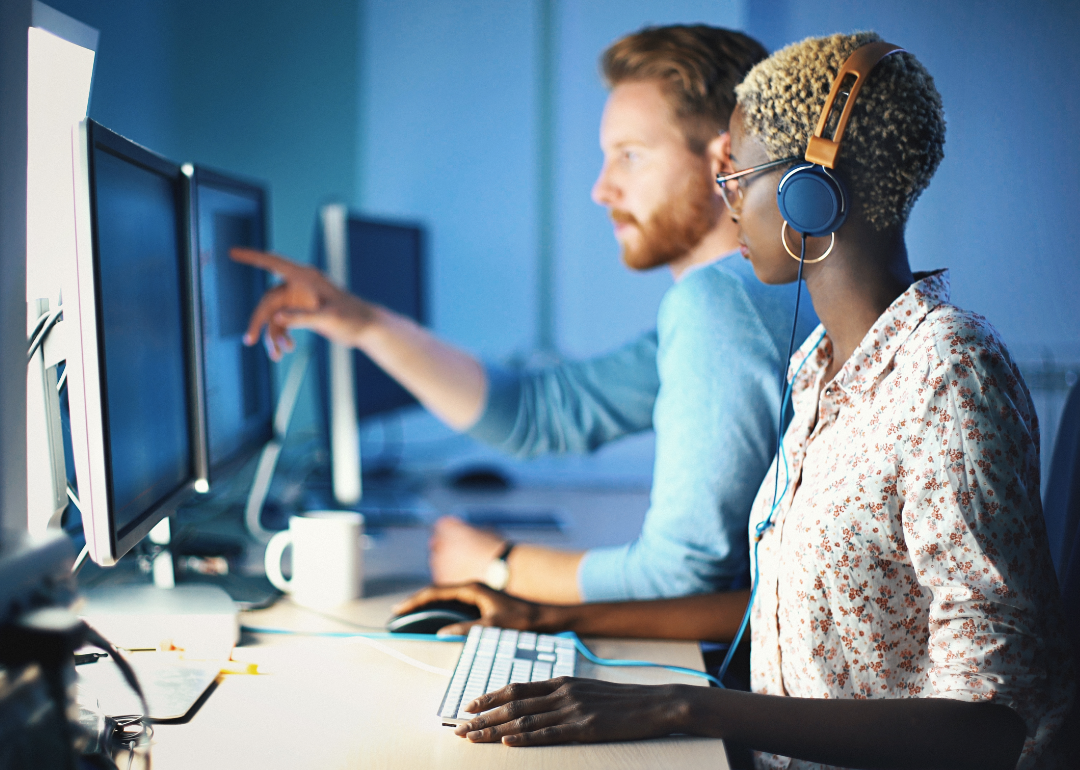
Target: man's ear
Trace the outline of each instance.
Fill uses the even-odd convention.
[[[712,139],[706,147],[706,154],[709,160],[711,171],[714,177],[720,175],[735,172],[730,156],[731,142],[730,133],[725,130]]]

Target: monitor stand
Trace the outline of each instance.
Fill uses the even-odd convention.
[[[171,551],[168,547],[171,541],[170,517],[164,517],[148,534],[149,541],[161,547],[151,560],[151,574],[154,587],[161,589],[171,589],[175,587],[175,567]]]
[[[239,625],[237,607],[226,591],[215,585],[176,585],[173,554],[170,550],[170,520],[167,516],[150,531],[148,538],[159,547],[151,562],[152,585],[106,585],[86,589],[82,593],[85,601],[78,614],[116,646],[126,650],[145,649],[168,650],[176,648],[203,658],[226,659],[239,639]]]
[[[261,573],[249,573],[243,570],[249,565],[250,559],[245,559],[245,550],[250,544],[250,539],[227,533],[193,532],[172,540],[170,550],[175,569],[175,581],[181,587],[192,585],[205,585],[218,587],[225,591],[241,611],[261,609],[271,605],[283,594]],[[258,552],[260,566],[262,550],[259,545]]]
[[[239,638],[239,621],[235,604],[225,591],[218,587],[207,585],[181,585],[166,589],[148,585],[121,585],[92,588],[83,593],[84,603],[77,613],[117,647],[128,650],[182,650],[190,657],[212,660],[227,660]]]
[[[310,355],[307,349],[301,349],[294,355],[275,409],[273,425],[274,436],[262,449],[245,507],[244,520],[248,534],[259,542],[266,544],[274,533],[262,526],[262,515],[279,458],[281,454],[302,385],[307,372]]]

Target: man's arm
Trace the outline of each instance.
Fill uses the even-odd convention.
[[[520,457],[533,457],[546,454],[585,453],[615,439],[651,428],[653,410],[659,385],[656,362],[657,334],[652,331],[613,351],[584,360],[571,361],[524,372],[507,371],[494,368],[490,371],[487,404],[483,415],[469,431],[470,435],[508,454]]]
[[[506,541],[494,532],[475,528],[455,517],[445,516],[436,521],[430,541],[430,564],[434,582],[440,586],[485,581],[487,568],[505,547]],[[578,566],[583,554],[521,543],[515,545],[507,560],[510,578],[504,590],[514,595],[528,600],[561,604],[580,602],[577,584]]]
[[[469,430],[469,434],[510,454],[525,457],[549,453],[586,452],[616,438],[650,428],[657,390],[656,333],[650,332],[617,350],[584,361],[570,362],[520,374],[494,370],[490,373],[486,407],[478,422]],[[504,546],[503,539],[493,533],[473,528],[456,518],[445,517],[436,522],[431,542],[431,569],[434,582],[444,585],[484,580],[487,568]],[[515,547],[508,561],[510,572],[509,591],[529,599],[561,603],[579,601],[578,569],[582,554],[522,544]]]
[[[283,350],[291,348],[290,329],[310,329],[336,343],[360,349],[411,393],[430,411],[452,428],[464,431],[476,422],[483,410],[487,392],[487,378],[483,366],[471,355],[439,339],[412,320],[355,296],[333,284],[318,269],[296,263],[279,256],[250,249],[234,248],[230,253],[234,260],[270,271],[282,278],[283,282],[266,293],[253,313],[245,340],[246,344],[254,344],[265,325],[272,359],[279,360]]]

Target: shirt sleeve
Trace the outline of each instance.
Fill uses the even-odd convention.
[[[899,483],[904,502],[901,514],[906,545],[921,585],[932,593],[929,611],[929,695],[969,701],[995,701],[1013,708],[1028,724],[1027,758],[1045,735],[1056,728],[1068,704],[1072,679],[1069,656],[1065,651],[1061,609],[1039,502],[1038,428],[1033,406],[1019,373],[991,327],[979,318],[951,320],[947,339],[929,348],[925,371],[910,373],[926,383],[912,405],[902,441]]]
[[[739,277],[720,269],[703,268],[685,277],[666,294],[660,309],[658,367],[661,381],[654,417],[657,441],[651,502],[639,538],[624,546],[588,550],[578,570],[579,591],[586,601],[641,599],[683,595],[744,586],[748,569],[747,521],[752,502],[774,452],[780,398],[779,383],[781,352]],[[790,325],[789,315],[775,322]]]
[[[653,410],[659,383],[657,371],[657,333],[651,330],[629,344],[608,354],[583,361],[566,363],[530,372],[514,372],[496,367],[487,367],[488,393],[485,409],[478,421],[468,431],[471,436],[515,456],[530,457],[548,453],[585,453],[619,437],[651,428]]]

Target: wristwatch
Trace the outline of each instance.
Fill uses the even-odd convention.
[[[513,541],[506,541],[497,557],[488,565],[485,574],[484,582],[490,587],[496,590],[504,590],[509,581],[510,574],[508,562],[508,558],[515,545]]]

